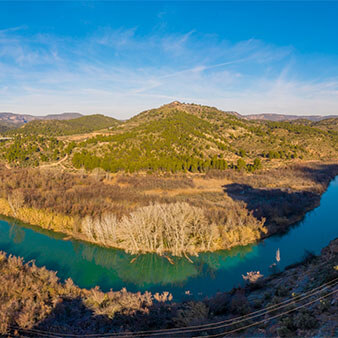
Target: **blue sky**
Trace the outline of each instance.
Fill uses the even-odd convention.
[[[0,110],[40,115],[70,111],[78,111],[86,114],[102,113],[123,119],[131,116],[145,109],[152,108],[175,100],[211,105],[226,110],[234,110],[244,114],[271,112],[294,114],[338,114],[338,2],[274,1],[254,2],[232,1],[202,2],[128,1],[82,2],[0,1]]]

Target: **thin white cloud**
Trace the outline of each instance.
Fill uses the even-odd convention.
[[[136,28],[115,31],[105,28],[84,39],[78,39],[40,34],[35,36],[21,36],[19,29],[0,31],[0,111],[10,111],[39,114],[54,113],[65,111],[79,111],[85,113],[105,113],[123,119],[144,109],[160,105],[175,100],[207,104],[227,110],[235,110],[245,114],[250,113],[270,112],[305,114],[338,114],[338,74],[332,73],[332,78],[309,78],[309,70],[306,78],[302,76],[302,65],[291,46],[278,47],[253,39],[233,44],[213,36],[202,36],[193,31],[184,34],[139,36]]]
[[[0,35],[6,34],[11,32],[15,32],[21,30],[27,29],[27,26],[25,25],[20,25],[22,26],[11,27],[4,29],[0,30]]]

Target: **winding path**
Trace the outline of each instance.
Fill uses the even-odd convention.
[[[39,166],[40,168],[44,168],[57,166],[62,163],[68,159],[68,154],[66,154],[66,156],[58,161],[53,163],[46,164]]]

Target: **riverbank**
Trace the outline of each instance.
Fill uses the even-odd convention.
[[[3,194],[0,200],[1,213],[7,216],[14,217],[24,222],[62,233],[72,237],[108,247],[116,247],[132,253],[141,253],[154,252],[160,254],[170,253],[175,256],[195,255],[200,252],[220,250],[251,243],[270,235],[285,231],[289,226],[302,219],[307,212],[319,205],[321,195],[326,189],[330,181],[338,172],[338,164],[308,162],[286,167],[269,169],[253,174],[242,173],[231,170],[213,171],[203,175],[145,176],[135,175],[129,176],[119,175],[111,177],[97,175],[73,174],[51,170],[23,169],[0,169],[0,186]]]
[[[61,284],[54,273],[43,268],[37,268],[33,263],[23,264],[22,259],[0,253],[0,280],[2,287],[0,291],[0,329],[2,334],[19,334],[27,336],[40,336],[47,333],[74,334],[83,335],[87,334],[122,333],[144,330],[167,329],[181,328],[177,331],[163,331],[161,335],[189,337],[203,335],[219,334],[236,330],[232,335],[245,336],[263,335],[268,336],[335,336],[337,332],[336,314],[338,309],[337,287],[338,269],[338,238],[323,249],[320,256],[309,255],[300,263],[288,267],[285,271],[232,290],[201,301],[190,300],[180,303],[172,303],[170,294],[166,293],[153,295],[148,292],[135,294],[125,291],[103,293],[97,288],[89,290],[77,288],[70,279]],[[193,331],[185,328],[194,325]],[[287,312],[284,316],[280,316],[283,312]]]

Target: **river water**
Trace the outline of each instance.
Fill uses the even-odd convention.
[[[299,261],[309,252],[316,254],[333,239],[338,237],[338,176],[331,183],[322,197],[320,206],[307,214],[303,220],[291,228],[287,233],[270,237],[257,244],[218,252],[201,254],[197,257],[192,257],[193,263],[184,258],[174,258],[175,264],[171,264],[166,258],[151,254],[138,256],[134,262],[130,263],[135,256],[130,255],[120,250],[109,249],[76,240],[63,240],[64,236],[32,226],[4,218],[0,222],[0,249],[8,253],[23,257],[26,261],[35,260],[37,266],[46,266],[47,269],[56,270],[60,279],[64,280],[70,277],[79,287],[90,288],[98,285],[103,291],[116,290],[126,287],[129,292],[144,291],[158,292],[167,291],[171,292],[176,300],[180,300],[191,297],[197,298],[214,295],[219,291],[225,291],[244,283],[242,275],[249,271],[259,271],[264,275],[283,270],[286,266]],[[279,248],[280,262],[276,263],[276,252]],[[271,267],[273,263],[277,264]]]

